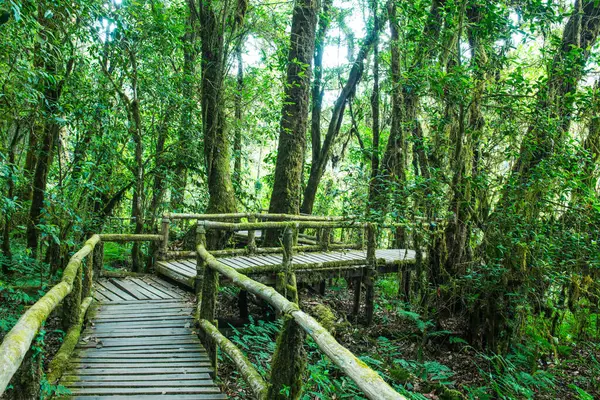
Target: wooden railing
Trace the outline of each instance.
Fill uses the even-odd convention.
[[[221,223],[225,223],[227,227],[231,227],[230,221],[246,220],[249,227],[258,226],[258,229],[248,229],[248,242],[246,248],[226,249],[211,252],[215,256],[229,256],[253,254],[266,254],[280,252],[280,247],[257,247],[256,232],[269,228],[264,223],[292,221],[303,223],[322,223],[319,227],[315,228],[317,232],[316,238],[302,233],[298,234],[297,242],[303,246],[295,246],[296,251],[301,248],[303,252],[343,249],[356,249],[365,248],[361,237],[358,243],[345,243],[344,232],[340,232],[340,239],[337,243],[331,240],[329,227],[334,226],[344,229],[355,226],[350,217],[301,215],[261,213],[202,214],[165,213],[162,219],[161,234],[163,238],[158,256],[161,260],[184,258],[196,258],[196,252],[192,250],[183,250],[177,251],[169,250],[170,230],[171,224],[178,220],[191,220],[204,221],[208,224],[213,223],[215,228]],[[232,229],[226,228],[222,224],[220,229],[235,231],[242,231],[247,229]]]
[[[103,263],[103,242],[154,241],[162,241],[162,235],[145,235],[95,234],[72,256],[63,272],[61,281],[54,286],[22,315],[16,324],[5,337],[0,346],[0,398],[11,381],[20,398],[38,398],[42,368],[42,358],[39,351],[32,351],[32,344],[41,327],[58,305],[62,303],[62,322],[66,335],[60,348],[50,363],[46,379],[53,384],[61,377],[67,362],[79,339],[86,313],[93,299],[92,295],[94,277],[100,275]],[[18,379],[12,379],[16,374],[20,375]]]
[[[221,348],[232,360],[257,399],[273,399],[298,398],[301,391],[302,368],[298,368],[305,360],[300,359],[305,334],[310,335],[318,346],[344,373],[350,377],[369,399],[405,399],[381,378],[379,374],[371,369],[335,340],[333,336],[313,318],[298,307],[298,295],[293,263],[294,239],[300,229],[308,228],[317,229],[350,228],[367,230],[367,256],[363,263],[368,266],[367,295],[373,296],[373,274],[376,265],[375,252],[375,225],[340,221],[305,221],[235,223],[199,221],[197,227],[197,274],[195,284],[198,302],[196,319],[201,330],[201,338],[216,372],[217,366],[217,347]],[[281,314],[284,321],[273,359],[268,383],[260,375],[239,349],[218,331],[215,315],[220,274],[236,286],[261,298],[272,306]],[[278,277],[276,287],[272,288],[254,280],[217,260],[206,248],[206,234],[209,229],[234,232],[241,230],[249,232],[260,229],[272,229],[283,230],[282,262],[277,272]],[[284,388],[289,392],[282,396]]]

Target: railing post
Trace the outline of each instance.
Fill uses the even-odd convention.
[[[94,246],[94,250],[87,255],[85,261],[85,265],[83,281],[82,298],[83,299],[87,297],[91,296],[93,287],[93,281],[94,277],[93,268],[93,256],[95,248]]]
[[[367,325],[371,325],[373,321],[374,307],[374,291],[375,277],[377,272],[376,257],[376,243],[375,228],[374,224],[370,223],[367,226],[367,259],[366,257],[367,266],[365,280],[366,291],[365,295],[366,311],[366,321]]]
[[[76,324],[79,318],[79,315],[82,297],[82,272],[83,266],[81,263],[77,269],[73,282],[73,287],[70,294],[64,299],[62,313],[62,326],[65,333],[70,328]]]
[[[329,228],[322,228],[320,232],[321,232],[319,239],[320,245],[322,250],[325,251],[329,251],[330,240],[330,236],[331,232]]]
[[[283,315],[284,322],[278,337],[272,363],[270,385],[267,398],[277,400],[296,400],[300,398],[302,391],[302,378],[306,365],[306,353],[303,346],[306,336],[305,332],[294,320],[290,315]],[[292,301],[298,303],[298,294],[295,275],[292,268],[294,229],[289,226],[284,232],[283,272],[285,276],[283,280],[283,289],[281,293]]]
[[[207,320],[217,327],[218,327],[218,323],[215,319],[215,314],[219,285],[219,274],[211,268],[207,263],[203,262],[202,263],[203,270],[201,280],[202,292],[200,296],[199,315],[199,319]],[[207,335],[202,335],[202,341],[206,349],[212,366],[214,370],[214,375],[216,378],[217,372],[217,342]],[[204,230],[204,225],[200,225]],[[202,229],[200,234],[202,234]]]
[[[195,293],[197,297],[197,302],[198,306],[201,304],[202,286],[204,274],[206,263],[198,253],[196,259],[196,266],[195,289]],[[196,231],[196,249],[199,245],[206,246],[206,230],[204,224],[199,223],[198,221]]]
[[[249,254],[254,254],[256,251],[257,246],[256,245],[255,232],[257,231],[253,230],[248,230],[248,242],[247,247]],[[249,216],[247,220],[251,223],[255,223],[256,221],[256,217],[254,216]]]
[[[161,234],[163,238],[161,242],[159,253],[159,258],[166,259],[168,248],[170,222],[169,213],[163,215],[161,227]]]
[[[101,276],[104,260],[104,241],[100,241],[94,246],[93,257],[93,276],[97,279]]]
[[[37,334],[30,348],[27,352],[19,368],[11,380],[13,388],[9,397],[15,400],[24,400],[37,399],[40,395],[41,379],[43,375],[43,349],[41,348],[43,341],[38,339],[41,337]]]

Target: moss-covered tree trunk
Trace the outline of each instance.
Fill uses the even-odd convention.
[[[310,82],[312,74],[311,65],[315,43],[318,8],[318,0],[297,0],[294,5],[287,70],[287,74],[280,126],[274,183],[270,201],[269,212],[275,213],[298,214],[300,205],[301,184],[306,144],[306,132],[308,119]],[[277,243],[278,233],[270,229],[265,236],[265,241],[269,246]]]
[[[243,123],[242,116],[242,96],[244,84],[244,75],[242,51],[242,45],[241,42],[237,44],[235,51],[237,64],[236,88],[234,109],[235,119],[234,142],[234,176],[237,186],[240,187],[242,183],[242,134],[242,127]]]
[[[297,0],[293,12],[292,27],[283,107],[282,111],[274,185],[270,202],[269,212],[276,213],[298,214],[300,203],[300,191],[302,171],[306,144],[306,136],[309,102],[309,90],[311,75],[311,65],[314,47],[318,8],[318,2],[314,0]]]
[[[217,1],[210,0],[199,2],[201,49],[202,62],[201,95],[202,116],[205,164],[208,184],[209,198],[207,213],[232,213],[236,211],[236,205],[231,175],[230,160],[230,148],[225,124],[224,101],[225,56],[229,43],[225,43],[225,38],[233,34],[242,21],[248,3],[240,0],[235,8],[227,4],[221,4]]]

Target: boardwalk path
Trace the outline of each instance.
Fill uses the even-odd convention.
[[[193,303],[189,296],[178,288],[156,277],[148,276],[141,278],[101,279],[96,284],[95,297],[99,305],[92,317],[92,324],[81,334],[81,339],[61,383],[71,391],[73,399],[157,399],[174,400],[199,399],[226,399],[212,380],[209,360],[194,331],[192,315]]]
[[[293,258],[293,263],[320,263],[325,266],[329,263],[334,263],[338,261],[357,261],[356,266],[344,266],[339,270],[351,270],[364,267],[366,256],[366,250],[346,250],[342,251],[296,253]],[[196,261],[192,259],[179,259],[181,260],[158,261],[155,267],[158,273],[166,276],[182,284],[193,288],[196,274]],[[256,267],[282,264],[282,254],[221,257],[219,261],[235,269],[241,269],[249,267]],[[388,267],[388,272],[397,271],[398,263],[402,261],[415,262],[415,251],[402,249],[377,249],[375,257],[383,261],[382,267]],[[301,270],[296,273],[310,273],[310,270]]]

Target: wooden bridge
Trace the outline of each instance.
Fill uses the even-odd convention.
[[[32,398],[39,384],[42,356],[30,347],[46,319],[62,303],[61,317],[67,333],[63,344],[50,363],[46,378],[51,383],[59,383],[66,388],[66,397],[87,400],[109,397],[113,399],[225,399],[213,379],[216,374],[218,347],[231,359],[257,399],[281,398],[281,388],[292,386],[294,377],[280,378],[273,373],[268,381],[258,373],[239,348],[222,335],[216,326],[216,309],[219,283],[241,287],[241,294],[252,293],[276,309],[286,321],[280,333],[284,346],[278,347],[273,357],[272,371],[282,371],[299,343],[293,344],[293,330],[299,328],[311,336],[322,351],[372,399],[404,399],[374,371],[368,368],[338,342],[314,319],[298,307],[298,282],[341,276],[354,281],[355,293],[354,314],[360,309],[361,288],[365,287],[366,321],[373,318],[374,279],[378,273],[400,272],[408,280],[409,265],[416,259],[413,251],[400,249],[377,249],[377,242],[388,241],[377,226],[328,217],[308,217],[271,214],[168,214],[163,217],[161,235],[131,235],[111,234],[95,235],[72,257],[64,271],[62,280],[24,314],[0,345],[0,396],[11,382],[15,389],[6,393],[11,398]],[[155,269],[157,275],[107,276],[94,280],[102,275],[103,242],[151,241],[160,244]],[[173,223],[184,233],[191,220],[196,225],[196,237],[191,249],[183,248],[182,241],[170,241]],[[206,251],[207,238],[220,242],[222,250]],[[271,247],[265,239],[270,229],[277,245]]]

